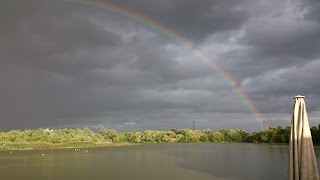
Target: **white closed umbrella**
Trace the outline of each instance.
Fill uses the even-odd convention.
[[[290,158],[289,163],[289,171],[288,180],[319,180],[319,176],[318,172],[317,163],[314,150],[308,119],[304,97],[305,96],[298,96],[294,97],[295,101],[292,118],[291,125],[291,132],[289,146]]]

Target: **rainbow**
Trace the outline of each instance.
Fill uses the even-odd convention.
[[[210,57],[203,52],[193,47],[197,47],[190,41],[173,30],[166,26],[140,13],[134,11],[130,9],[113,3],[97,0],[66,0],[64,1],[95,7],[106,10],[110,12],[124,16],[132,20],[145,25],[153,29],[174,40],[179,44],[183,45],[193,53],[198,58],[206,63],[215,70],[219,77],[223,79],[242,100],[244,104],[248,107],[249,111],[255,116],[255,118],[260,124],[262,129],[268,128],[267,124],[266,124],[264,119],[248,96],[244,93],[227,72],[217,64],[212,61]]]

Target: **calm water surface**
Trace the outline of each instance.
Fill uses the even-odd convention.
[[[73,149],[63,150],[37,151],[16,151],[12,153],[6,152],[0,152],[0,173],[1,179],[7,180],[14,179],[35,180],[40,179],[66,179],[70,180],[93,179],[107,179],[114,180],[121,179],[125,180],[129,179],[136,180],[162,180],[166,179],[171,180],[196,180],[229,179],[243,179],[256,180],[285,179],[287,170],[288,160],[288,145],[242,144],[148,144],[148,145],[121,147],[98,148],[86,149],[90,152],[78,152]],[[320,147],[316,147],[316,154],[319,165],[320,153]]]

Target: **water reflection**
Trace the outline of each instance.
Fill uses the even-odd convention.
[[[231,179],[285,179],[288,162],[288,146],[284,145],[267,145],[245,144],[201,144],[199,150],[181,151],[183,152],[175,151],[170,152],[169,155],[178,157],[178,158],[184,160],[178,165],[181,167],[201,171],[220,177],[225,177]]]
[[[288,145],[238,144],[214,144],[152,144],[139,146],[123,147],[99,148],[92,149],[87,153],[70,150],[58,150],[42,152],[36,151],[21,151],[12,153],[6,152],[0,152],[0,170],[1,178],[6,180],[15,179],[69,179],[134,179],[148,180],[179,179],[190,180],[199,179],[203,180],[222,179],[284,179],[286,175],[288,162]],[[320,154],[320,147],[316,147],[316,155],[319,164]]]

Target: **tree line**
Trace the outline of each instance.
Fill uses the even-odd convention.
[[[288,143],[290,136],[290,127],[283,128],[279,126],[276,128],[269,128],[259,132],[248,133],[248,132],[239,129],[235,130],[229,130],[223,129],[216,131],[210,129],[202,130],[180,129],[181,130],[172,129],[169,131],[162,131],[148,130],[141,132],[136,131],[132,132],[120,133],[113,129],[105,128],[101,128],[97,133],[88,128],[80,129],[42,129],[42,128],[31,130],[32,129],[22,130],[13,130],[6,132],[0,132],[0,146],[7,143],[27,144],[28,143],[45,143],[49,144],[68,143],[144,143],[172,143],[176,142],[181,143],[194,143],[203,142],[222,143],[220,142],[237,143],[243,142],[248,143]],[[312,139],[315,144],[320,144],[320,123],[318,127],[311,127]]]

